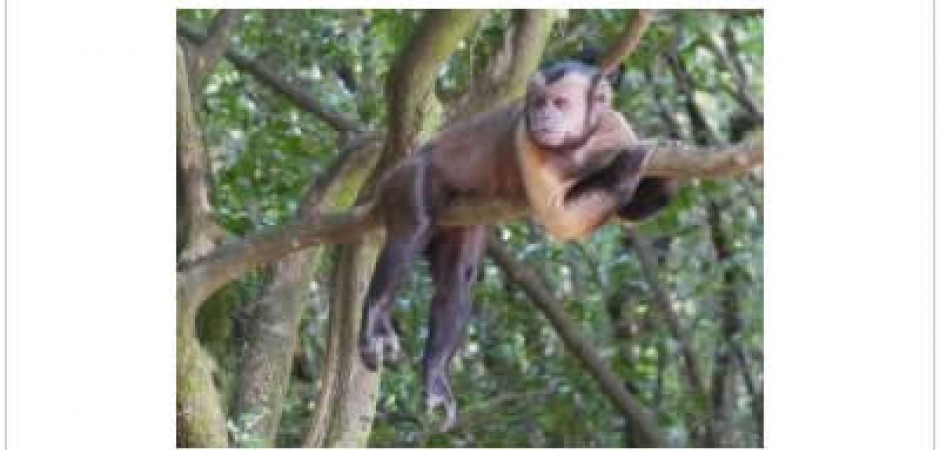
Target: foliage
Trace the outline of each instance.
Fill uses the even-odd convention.
[[[489,260],[476,292],[472,323],[465,344],[455,359],[452,380],[461,410],[460,429],[448,435],[435,434],[424,412],[418,375],[431,287],[425,264],[397,298],[397,315],[409,361],[384,375],[370,446],[581,447],[630,446],[625,421],[577,359],[567,351],[553,328]],[[687,182],[670,209],[640,226],[640,235],[654,243],[657,276],[690,339],[693,354],[707,376],[715,369],[716,349],[733,340],[744,359],[732,368],[730,446],[760,445],[755,405],[762,400],[746,389],[743,370],[762,388],[763,282],[763,178],[758,174],[744,178]],[[608,226],[580,244],[555,244],[530,222],[518,222],[494,230],[528,267],[535,267],[625,385],[652,409],[674,445],[692,445],[692,432],[707,413],[710,399],[698,398],[691,391],[677,341],[663,321],[634,245],[617,226]],[[222,225],[237,235],[289,220],[306,188],[337,159],[341,135],[272,89],[223,60],[210,74],[199,96],[199,117],[210,158],[212,203]],[[629,60],[616,90],[617,104],[641,135],[696,139],[689,108],[691,98],[720,142],[734,141],[757,125],[741,101],[741,86],[760,107],[763,91],[763,20],[758,13],[682,11],[661,13]],[[299,85],[330,108],[378,130],[385,122],[384,80],[397,52],[407,40],[421,12],[413,11],[249,11],[233,39],[233,48]],[[300,441],[315,397],[316,370],[322,360],[326,310],[320,286],[329,272],[326,263],[320,265],[303,324],[301,358],[313,375],[294,372],[277,443],[296,447]],[[244,321],[246,300],[257,294],[266,274],[258,272],[223,292],[200,315],[200,335],[221,359],[222,380],[230,378],[238,352],[221,350],[242,348],[239,325]],[[586,46],[606,49],[622,31],[634,11],[572,10],[555,25],[545,59],[570,57]],[[473,82],[475,73],[500,46],[510,20],[507,11],[488,14],[439,75],[437,92],[443,99]],[[729,237],[731,256],[719,260],[708,212],[713,204],[720,208],[720,232]],[[736,300],[740,332],[726,337],[722,331],[727,294]],[[206,30],[214,11],[179,11],[179,21]],[[685,91],[664,56],[673,53],[692,79],[691,91]],[[720,53],[745,69],[741,75]],[[734,53],[726,37],[734,39]]]

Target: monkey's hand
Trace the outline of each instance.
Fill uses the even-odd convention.
[[[433,416],[437,407],[442,407],[445,415],[444,419],[438,429],[442,434],[450,431],[455,427],[457,420],[457,413],[456,402],[452,395],[451,389],[449,383],[444,375],[437,373],[431,376],[426,386],[426,401],[428,414]]]
[[[655,177],[646,177],[641,180],[633,195],[623,201],[618,209],[617,214],[620,218],[633,222],[649,218],[665,208],[674,196],[678,186],[677,181]]]
[[[607,166],[589,176],[582,179],[565,194],[565,201],[570,201],[584,196],[594,191],[601,191],[608,192],[622,199],[626,202],[632,197],[641,179],[640,173],[649,153],[645,148],[637,146],[625,149],[619,152]]]

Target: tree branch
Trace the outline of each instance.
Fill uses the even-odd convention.
[[[416,141],[420,128],[421,118],[425,116],[429,98],[433,95],[434,82],[441,67],[470,29],[485,12],[480,10],[434,10],[428,12],[418,25],[408,44],[397,57],[391,71],[386,89],[388,97],[388,128],[387,145],[383,156],[384,160],[380,165],[380,170],[388,167],[390,163],[408,152]]]
[[[681,125],[678,121],[675,114],[665,101],[662,86],[658,83],[656,83],[653,70],[653,65],[648,65],[644,69],[644,73],[648,83],[653,89],[653,97],[662,121],[666,126],[669,138],[675,140],[682,139],[683,135]]]
[[[331,127],[341,132],[357,133],[363,131],[362,125],[355,119],[333,110],[323,104],[316,98],[297,85],[279,76],[253,59],[229,48],[224,54],[227,60],[238,69],[250,74],[279,93],[285,96],[303,110],[312,113]],[[178,23],[177,28],[177,33],[192,42],[199,44],[206,41],[206,37],[186,24]]]
[[[487,252],[512,280],[521,286],[531,300],[547,317],[569,349],[583,362],[588,370],[600,384],[603,391],[619,410],[628,417],[633,428],[639,435],[644,446],[663,447],[665,442],[653,416],[637,399],[624,388],[621,380],[611,370],[594,350],[592,344],[580,334],[575,323],[568,317],[559,301],[555,299],[551,291],[534,273],[514,259],[510,252],[497,240],[491,237],[487,241]]]
[[[723,50],[711,35],[702,35],[699,41],[714,54],[720,64],[732,77],[734,88],[728,87],[725,83],[721,83],[730,96],[751,116],[753,120],[759,123],[763,122],[763,112],[748,91],[749,80],[740,60],[736,54],[740,51],[734,38],[732,30],[727,25],[722,34],[723,39],[727,52]]]
[[[737,91],[739,99],[755,120],[761,123],[763,122],[763,112],[761,107],[758,103],[751,95],[748,89],[750,82],[747,72],[740,58],[741,52],[730,25],[726,25],[722,35],[724,41],[728,51],[728,59],[734,69]]]
[[[499,51],[489,59],[487,66],[482,72],[482,76],[476,78],[469,88],[455,100],[448,116],[451,121],[491,108],[496,104],[521,97],[525,91],[527,79],[537,68],[555,17],[553,12],[546,10],[523,10],[513,12],[511,28],[504,35],[503,45]]]
[[[346,242],[356,239],[363,233],[380,227],[381,216],[374,214],[371,205],[353,208],[349,213],[335,214],[326,214],[312,224],[294,220],[284,225],[261,231],[245,238],[225,243],[210,254],[190,264],[182,264],[178,274],[177,293],[178,297],[192,299],[183,306],[187,308],[197,308],[206,297],[219,288],[249,270],[262,264],[271,262],[289,253],[311,245],[327,243]]]
[[[321,389],[316,413],[304,438],[304,446],[335,447],[360,447],[366,444],[374,416],[381,372],[366,369],[360,357],[357,341],[360,314],[365,292],[381,247],[381,240],[377,233],[370,233],[354,245],[341,246],[331,282],[331,291],[327,363],[321,376]],[[378,170],[378,174],[413,148],[419,131],[426,128],[428,107],[433,103],[433,86],[442,65],[482,12],[435,12],[425,13],[414,34],[396,59],[387,81],[389,116],[389,126]],[[367,189],[366,195],[375,187],[373,182]]]
[[[177,141],[178,201],[180,226],[185,229],[184,243],[180,259],[184,261],[193,260],[206,254],[222,239],[227,236],[227,232],[216,222],[209,199],[209,188],[207,184],[206,154],[200,130],[193,107],[185,55],[182,46],[177,45]]]
[[[192,46],[187,54],[189,63],[190,77],[193,86],[201,86],[205,77],[214,67],[230,45],[231,37],[237,26],[242,20],[246,12],[242,10],[221,10],[215,17],[208,30],[207,37],[197,46]]]
[[[654,11],[650,10],[637,10],[629,25],[620,36],[618,40],[604,56],[601,60],[600,66],[603,72],[607,74],[613,72],[619,63],[627,58],[634,52],[638,45],[643,34],[644,34],[652,20]]]
[[[708,150],[702,150],[688,144],[676,141],[644,141],[645,145],[650,145],[654,153],[645,170],[646,175],[688,179],[693,178],[717,178],[744,174],[763,164],[763,143],[762,136],[754,139],[735,144],[712,147]]]
[[[224,244],[210,254],[190,264],[182,264],[178,273],[178,295],[194,298],[192,307],[197,307],[205,297],[251,268],[270,262],[289,253],[311,245],[351,241],[364,232],[379,228],[382,222],[381,213],[373,209],[370,202],[344,213],[326,214],[314,222],[294,221],[279,227],[273,227],[250,236]],[[710,152],[696,151],[692,146],[675,143],[657,143],[650,147],[654,153],[646,169],[648,175],[688,178],[699,176],[720,177],[743,173],[761,163],[763,159],[763,146],[760,141],[719,148]],[[445,210],[438,219],[439,225],[467,225],[491,222],[501,222],[525,216],[529,211],[524,197],[521,192],[518,198],[498,201],[488,198],[467,198],[456,201]]]
[[[297,346],[298,328],[302,311],[304,294],[308,292],[314,264],[322,246],[293,253],[276,263],[261,295],[252,301],[243,351],[237,370],[237,383],[230,413],[231,421],[239,430],[234,436],[248,436],[250,441],[268,446],[274,444],[290,377],[291,361]],[[324,183],[310,187],[301,202],[296,214],[301,220],[312,221],[325,211],[346,208],[352,201],[348,193],[359,188],[371,173],[378,159],[381,136],[376,133],[368,133],[349,142],[340,153],[340,157],[323,177]]]
[[[717,446],[726,445],[726,437],[731,426],[733,402],[730,391],[734,365],[733,360],[737,361],[750,401],[751,412],[757,429],[758,445],[762,444],[763,435],[762,400],[755,382],[750,375],[742,343],[741,333],[744,325],[741,316],[741,299],[735,292],[735,287],[742,282],[743,272],[733,264],[734,250],[729,232],[721,226],[721,214],[719,206],[714,202],[710,202],[708,209],[708,224],[717,261],[723,273],[721,294],[719,307],[720,315],[720,332],[717,337],[715,352],[715,360],[712,378],[712,399],[715,428],[712,444]]]
[[[705,145],[716,145],[719,141],[718,136],[708,123],[694,96],[695,90],[694,80],[678,51],[678,47],[684,30],[678,21],[676,25],[677,30],[669,50],[665,52],[663,56],[665,61],[672,72],[676,83],[676,88],[683,98],[692,127],[693,140],[696,144]]]
[[[358,321],[364,300],[365,289],[377,257],[380,243],[374,233],[366,233],[355,244],[339,246],[333,250],[335,263],[329,276],[329,308],[324,346],[326,354],[321,366],[318,383],[320,387],[316,400],[317,407],[302,434],[304,447],[363,447],[371,429],[381,372],[373,372],[364,367],[359,355],[357,344]],[[369,160],[349,166],[350,174],[344,177],[343,186],[336,186],[348,196],[358,193],[365,182],[365,178],[373,173],[380,157],[381,140],[376,140],[373,144],[375,151],[363,152]]]
[[[176,380],[177,384],[176,408],[177,422],[177,445],[187,447],[211,447],[227,445],[224,416],[222,412],[221,398],[211,378],[216,366],[214,360],[201,346],[196,336],[195,321],[195,310],[180,307],[180,302],[196,303],[178,297],[177,326],[176,336],[177,342]],[[185,255],[199,256],[209,251],[215,244],[212,233],[216,228],[208,200],[208,190],[203,177],[205,173],[204,151],[191,101],[190,86],[183,48],[177,43],[177,86],[178,170],[182,175],[179,180],[184,197],[182,206],[189,233]]]
[[[624,227],[625,233],[633,244],[641,266],[642,272],[653,294],[655,305],[673,338],[678,345],[680,354],[686,368],[686,374],[693,392],[703,401],[708,398],[708,394],[701,371],[694,354],[690,338],[682,327],[678,316],[673,308],[667,295],[658,277],[651,246],[648,240],[632,227]]]

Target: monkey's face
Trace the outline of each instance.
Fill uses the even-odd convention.
[[[609,108],[609,86],[602,79],[594,87],[592,77],[579,73],[569,73],[556,80],[548,82],[538,73],[530,84],[526,99],[526,114],[529,136],[534,143],[542,147],[564,147],[576,142],[583,142],[598,122],[601,112]]]

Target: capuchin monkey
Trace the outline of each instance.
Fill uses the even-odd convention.
[[[449,382],[449,364],[463,337],[471,309],[471,289],[476,280],[485,246],[485,225],[441,226],[434,220],[454,198],[473,197],[509,199],[524,191],[534,216],[550,235],[562,241],[586,236],[614,216],[633,221],[644,219],[666,206],[675,186],[666,179],[641,177],[650,152],[638,144],[636,136],[622,115],[612,108],[610,84],[596,67],[570,61],[550,65],[531,76],[524,99],[470,118],[446,128],[388,174],[379,185],[375,203],[384,210],[386,241],[365,297],[359,344],[362,360],[369,369],[376,370],[383,361],[395,361],[401,352],[391,316],[396,291],[411,273],[414,262],[424,251],[429,260],[434,290],[430,314],[430,330],[423,356],[423,383],[429,412],[442,406],[446,416],[441,428],[445,432],[456,424],[456,404]]]

